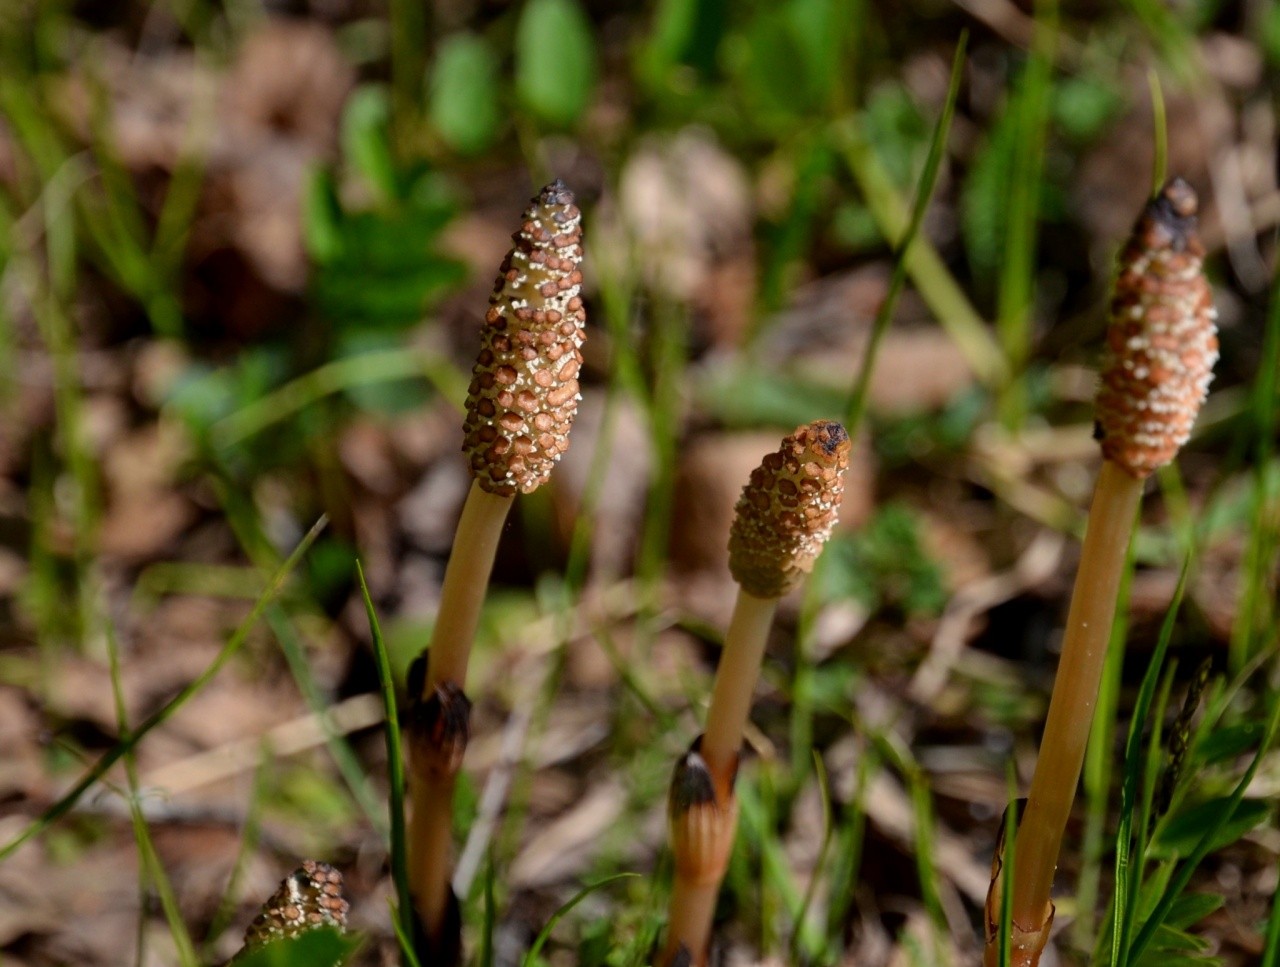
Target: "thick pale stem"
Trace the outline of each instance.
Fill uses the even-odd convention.
[[[438,684],[451,682],[464,689],[469,657],[501,533],[513,501],[513,497],[490,494],[473,481],[460,518],[442,586],[440,607],[434,628],[423,697],[431,695]]]
[[[740,589],[718,666],[700,751],[714,779],[718,798],[723,802],[729,796],[756,685],[760,672],[768,636],[777,606],[777,598],[757,598]]]
[[[411,698],[420,707],[443,686],[457,688],[455,702],[462,701],[461,722],[457,721],[456,704],[439,729],[418,723],[419,734],[410,735],[409,784],[411,811],[408,840],[410,885],[416,911],[427,936],[436,940],[444,928],[451,898],[453,792],[462,754],[450,754],[459,742],[465,746],[467,712],[464,692],[468,660],[500,537],[513,498],[490,494],[473,482],[463,509],[443,582],[440,605],[428,657],[424,692]]]
[[[1144,483],[1107,459],[1102,466],[1090,512],[1046,724],[1025,811],[1018,828],[1014,861],[1012,913],[1015,925],[1024,930],[1036,930],[1047,918],[1055,869],[1082,766],[1114,617],[1121,575]]]
[[[710,949],[712,924],[720,887],[720,878],[710,882],[693,882],[679,878],[674,881],[670,902],[670,916],[667,942],[660,963],[671,966],[682,947],[690,952],[691,967],[706,967]]]
[[[709,775],[712,796],[705,802],[679,805],[672,819],[676,872],[669,909],[668,938],[660,964],[672,965],[682,947],[690,953],[692,967],[702,967],[707,963],[715,906],[736,829],[736,803],[733,787],[743,736],[778,599],[760,598],[739,590],[716,674],[705,730],[695,750]]]

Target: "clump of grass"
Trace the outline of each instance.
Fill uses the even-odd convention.
[[[464,691],[468,661],[499,539],[515,495],[540,487],[568,445],[568,434],[577,408],[585,312],[581,296],[581,215],[571,191],[559,180],[544,187],[527,210],[496,280],[467,397],[464,446],[473,480],[454,538],[429,651],[419,658],[410,676],[408,741],[409,789],[412,811],[408,834],[409,876],[419,935],[417,942],[424,963],[453,963],[460,958],[460,915],[450,883],[452,864],[452,813],[454,789],[469,735],[470,703]]]
[[[796,587],[812,568],[836,521],[850,449],[849,435],[838,422],[818,421],[799,428],[753,472],[738,502],[729,545],[731,571],[740,588],[717,671],[704,732],[676,766],[668,797],[669,829],[675,869],[667,938],[660,962],[667,965],[706,965],[715,904],[734,840],[738,810],[734,787],[743,735],[778,599]]]
[[[1125,558],[1145,480],[1152,472],[1171,461],[1188,438],[1212,376],[1218,350],[1210,288],[1202,272],[1203,249],[1196,233],[1197,197],[1186,181],[1174,179],[1146,206],[1120,256],[1096,409],[1097,431],[1104,459],[1095,491],[1065,631],[1060,662],[1041,745],[1025,809],[1018,826],[1009,903],[1011,919],[1007,951],[1002,952],[999,925],[1004,876],[997,856],[986,910],[986,964],[1035,967],[1046,943],[1055,911],[1050,896],[1062,840],[1079,779],[1105,659]]]

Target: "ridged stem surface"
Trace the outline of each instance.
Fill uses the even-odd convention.
[[[718,798],[730,794],[756,683],[759,676],[768,637],[778,602],[777,598],[760,598],[739,590],[717,671],[700,750],[715,782]]]
[[[1103,461],[1090,512],[1048,715],[1025,811],[1018,828],[1015,846],[1012,911],[1014,923],[1024,930],[1035,931],[1048,915],[1051,891],[1061,845],[1081,771],[1114,616],[1121,575],[1144,484],[1109,460]]]
[[[670,902],[670,918],[667,943],[661,963],[668,966],[673,964],[681,948],[690,952],[690,967],[704,967],[708,962],[715,909],[720,889],[720,879],[710,882],[694,882],[677,877],[674,882]]]
[[[442,587],[440,605],[432,636],[424,695],[430,695],[436,685],[449,681],[464,689],[469,656],[500,538],[513,498],[488,492],[473,482],[468,494],[456,532]]]

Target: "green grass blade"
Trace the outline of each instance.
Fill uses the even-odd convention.
[[[790,963],[799,963],[801,934],[808,919],[808,913],[816,894],[829,855],[835,832],[834,818],[831,806],[831,794],[828,777],[821,754],[814,750],[812,757],[820,793],[823,816],[823,835],[818,854],[815,860],[813,872],[804,893],[788,947]]]
[[[189,932],[184,922],[170,881],[158,856],[147,823],[140,806],[139,783],[134,750],[130,749],[123,758],[128,788],[122,792],[129,808],[132,829],[142,862],[139,874],[141,884],[150,879],[158,897],[182,967],[199,967],[199,960]],[[109,670],[117,728],[121,737],[129,734],[128,714],[123,688],[117,636],[110,624],[106,623],[104,629],[107,646]],[[142,962],[145,931],[139,929],[138,960]]]
[[[1023,372],[1030,358],[1034,332],[1034,300],[1039,203],[1051,102],[1053,61],[1058,27],[1055,0],[1040,0],[1036,4],[1035,30],[1031,50],[1012,109],[1017,111],[1017,128],[1007,204],[1006,229],[998,291],[997,330],[1009,367],[1009,381],[1001,388],[999,408],[1004,426],[1012,430],[1020,429],[1027,414],[1027,385]]]
[[[1167,157],[1168,153],[1167,124],[1167,112],[1158,72],[1154,67],[1150,67],[1147,76],[1153,114],[1153,134],[1154,144],[1153,165],[1152,198],[1157,197],[1167,178]]]
[[[1094,940],[1097,920],[1096,911],[1100,888],[1108,804],[1113,772],[1113,749],[1124,659],[1124,646],[1128,630],[1128,605],[1132,583],[1136,542],[1131,541],[1127,552],[1117,600],[1116,615],[1113,625],[1093,723],[1090,730],[1083,779],[1086,808],[1086,823],[1082,850],[1083,856],[1077,891],[1077,915],[1073,930],[1077,945],[1084,950]]]
[[[615,881],[640,876],[636,873],[626,872],[605,877],[584,887],[554,913],[540,932],[522,961],[522,967],[536,967],[538,956],[558,922],[584,899],[597,890]]]
[[[370,627],[386,721],[385,738],[388,764],[390,831],[390,861],[397,898],[397,917],[401,934],[406,937],[413,937],[414,916],[409,884],[404,802],[405,796],[405,772],[394,679],[389,656],[361,564],[356,561],[356,574]]]
[[[420,350],[398,348],[378,350],[327,362],[283,385],[225,417],[212,426],[211,437],[216,447],[223,449],[232,447],[327,397],[354,387],[373,385],[418,377],[427,379],[443,396],[461,410],[466,396],[467,379],[450,363],[438,355]]]
[[[249,633],[257,624],[270,604],[279,593],[285,581],[327,524],[327,517],[321,516],[273,576],[251,611],[224,645],[210,665],[189,684],[98,760],[79,781],[16,837],[0,849],[0,861],[6,859],[25,843],[42,833],[71,810],[85,793],[103,777],[112,766],[133,749],[146,734],[169,718],[212,680],[243,645]]]
[[[964,71],[968,32],[962,32],[954,54],[948,91],[941,115],[935,127],[911,216],[904,232],[896,241],[896,252],[893,271],[887,292],[874,321],[869,342],[851,392],[845,416],[845,427],[851,435],[855,434],[865,408],[866,397],[879,346],[890,323],[898,300],[907,278],[913,246],[935,190],[941,162],[946,150],[948,136]]]
[[[323,735],[327,750],[350,793],[375,830],[383,837],[388,836],[388,825],[382,813],[380,800],[348,739],[335,727],[327,714],[330,701],[322,692],[307,661],[300,635],[284,609],[278,603],[271,605],[266,614],[266,621],[277,640],[293,678],[308,708],[312,712]]]
[[[1263,956],[1260,967],[1280,967],[1280,889],[1274,894],[1267,927]]]
[[[1220,830],[1233,816],[1280,729],[1280,702],[1276,702],[1259,748],[1222,809],[1217,812],[1215,820],[1205,829],[1195,848],[1173,875],[1163,894],[1132,944],[1130,955],[1135,962],[1164,921],[1174,903],[1185,890],[1195,872],[1212,849]]]
[[[1121,795],[1120,820],[1116,836],[1115,865],[1115,896],[1111,940],[1111,963],[1116,967],[1126,964],[1128,941],[1136,912],[1137,887],[1142,869],[1137,869],[1137,877],[1131,882],[1131,861],[1135,832],[1135,812],[1139,807],[1140,785],[1144,774],[1141,750],[1144,728],[1160,680],[1164,661],[1184,596],[1191,568],[1191,558],[1189,554],[1184,561],[1173,599],[1166,613],[1156,645],[1141,684],[1132,715],[1126,743]],[[1135,835],[1142,836],[1144,831],[1139,827]]]

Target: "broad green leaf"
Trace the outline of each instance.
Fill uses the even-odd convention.
[[[342,249],[341,208],[332,174],[327,171],[315,170],[309,180],[303,204],[303,231],[307,253],[314,262],[322,264],[337,258]]]
[[[341,122],[341,139],[344,158],[365,180],[382,201],[389,201],[397,195],[396,170],[390,143],[390,109],[385,90],[378,87],[366,86],[358,89],[351,95],[344,110]]]
[[[334,928],[320,927],[293,938],[281,938],[236,958],[232,963],[232,967],[338,967],[346,962],[360,945],[360,938],[343,934]]]
[[[1225,899],[1222,895],[1211,893],[1187,893],[1177,899],[1171,907],[1165,922],[1168,926],[1178,929],[1185,929],[1195,924],[1224,905]]]
[[[1231,797],[1219,797],[1182,810],[1170,819],[1157,834],[1152,843],[1150,854],[1154,859],[1171,859],[1187,856],[1195,849],[1202,835],[1229,805]],[[1272,811],[1272,804],[1266,801],[1245,799],[1240,802],[1232,814],[1221,827],[1211,846],[1212,851],[1234,842],[1268,818]]]
[[[1256,749],[1265,732],[1265,723],[1255,721],[1236,724],[1216,730],[1202,741],[1197,748],[1196,756],[1198,760],[1207,763],[1217,763],[1232,759]]]
[[[653,26],[640,54],[639,63],[642,75],[651,85],[659,85],[667,79],[673,69],[685,66],[693,68],[704,76],[713,74],[717,66],[717,55],[727,26],[728,0],[659,0],[655,7]]]
[[[541,119],[554,125],[567,127],[576,123],[589,103],[594,87],[597,71],[595,41],[590,24],[581,6],[574,0],[530,0],[522,12],[517,29],[515,48],[515,76],[517,93],[521,101]]]
[[[433,68],[430,82],[429,105],[430,119],[441,137],[449,147],[463,154],[479,153],[492,144],[498,133],[501,122],[498,80],[499,66],[497,56],[483,38],[471,33],[459,33],[448,37],[442,44]]]

